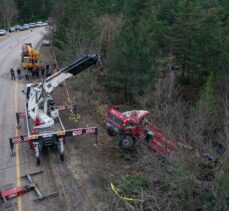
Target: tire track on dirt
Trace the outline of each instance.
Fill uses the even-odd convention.
[[[49,157],[48,158],[46,163],[45,161],[46,169],[49,169],[51,175],[53,175],[55,179],[55,185],[59,193],[58,197],[60,200],[63,209],[59,209],[62,210],[72,210],[89,211],[93,207],[90,199],[86,192],[77,181],[68,168],[66,163],[64,162],[68,162],[67,159],[63,162],[59,161],[59,154],[55,153],[53,151],[49,153]]]
[[[65,209],[63,210],[83,210],[83,204],[82,199],[81,201],[82,195],[78,189],[76,182],[71,174],[67,168],[66,163],[60,162],[61,161],[52,162],[56,159],[57,155],[53,153],[52,152],[51,159],[49,159],[49,165],[52,172],[55,176],[56,180],[56,183],[61,194],[60,195],[61,200],[64,205]],[[59,161],[59,157],[58,155],[58,159]],[[68,161],[63,161],[66,162]]]

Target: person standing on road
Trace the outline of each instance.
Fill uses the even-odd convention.
[[[33,67],[30,67],[28,70],[29,80],[32,80]]]
[[[46,78],[52,75],[50,70],[47,70],[46,73]]]
[[[11,80],[16,80],[14,70],[12,67],[10,71],[11,75]]]
[[[29,69],[26,69],[25,72],[25,80],[28,81],[29,81]]]
[[[21,71],[19,67],[18,66],[17,72],[19,81],[20,79],[21,81]]]
[[[46,72],[50,71],[49,70],[49,64],[46,64]]]
[[[32,79],[35,79],[36,74],[36,70],[35,65],[32,70]]]
[[[45,75],[45,69],[43,65],[41,67],[41,73],[43,79]]]
[[[35,70],[35,75],[38,80],[39,78],[39,73],[40,69],[38,65],[36,65],[35,68],[36,72]]]

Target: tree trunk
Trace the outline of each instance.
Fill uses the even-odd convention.
[[[18,10],[14,1],[15,0],[0,0],[0,15],[2,19],[2,21],[4,28],[9,28],[11,25],[14,19],[16,19],[16,18],[18,14]]]

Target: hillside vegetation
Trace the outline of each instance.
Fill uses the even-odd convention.
[[[58,61],[62,66],[85,54],[98,53],[104,62],[104,72],[98,73],[94,70],[87,71],[86,76],[78,76],[75,88],[84,93],[99,104],[122,104],[137,109],[145,109],[150,111],[153,118],[152,121],[175,140],[179,140],[194,146],[194,150],[190,152],[181,150],[177,158],[169,164],[160,161],[148,150],[139,153],[138,163],[144,176],[142,184],[142,178],[127,180],[135,191],[129,193],[140,197],[144,195],[146,201],[143,206],[136,203],[125,205],[127,209],[180,210],[229,210],[229,171],[228,167],[229,155],[228,151],[229,135],[229,86],[228,82],[229,64],[229,12],[229,1],[223,0],[125,0],[96,0],[92,1],[69,0],[64,3],[62,11],[56,19],[58,23],[56,32],[54,34],[54,45]],[[208,153],[218,160],[215,166],[201,164],[201,159],[198,155],[204,152]],[[128,189],[120,179],[118,183],[122,187]],[[145,176],[148,182],[146,186]]]
[[[51,17],[53,22],[53,44],[58,63],[61,67],[86,54],[100,54],[104,64],[104,71],[100,72],[94,69],[89,70],[72,81],[73,88],[82,93],[84,98],[97,110],[104,105],[120,105],[135,109],[144,109],[150,111],[153,123],[159,127],[168,135],[174,139],[193,146],[193,150],[178,149],[175,157],[170,160],[160,160],[150,150],[140,145],[137,153],[134,157],[131,172],[136,168],[138,173],[122,175],[115,183],[125,195],[145,199],[144,203],[117,199],[115,207],[119,210],[206,210],[225,211],[229,209],[229,104],[229,0],[223,0],[89,0],[46,0],[28,1],[16,0],[14,19],[17,15],[21,21],[29,21]],[[199,155],[207,152],[210,156],[206,164]],[[131,160],[133,155],[125,155]],[[212,163],[210,157],[218,162]]]
[[[126,104],[135,109],[140,108],[149,110],[153,118],[152,121],[174,139],[190,144],[195,147],[192,152],[181,151],[178,159],[168,165],[155,160],[152,156],[145,151],[139,159],[140,166],[150,183],[142,188],[147,201],[144,205],[144,209],[149,208],[157,210],[229,210],[228,142],[229,138],[229,87],[228,81],[229,65],[229,1],[223,0],[131,0],[122,1],[118,0],[97,0],[93,1],[67,0],[64,5],[61,15],[57,18],[58,22],[57,29],[54,35],[54,45],[58,61],[62,66],[85,54],[97,53],[101,56],[105,67],[104,71],[95,77],[98,73],[94,72],[88,73],[83,82],[78,81],[75,88],[91,96],[89,100],[96,100],[101,104]],[[206,152],[218,159],[217,165],[213,167],[201,165],[199,154]],[[141,195],[141,189],[131,180],[137,191]],[[143,208],[132,204],[128,209]]]

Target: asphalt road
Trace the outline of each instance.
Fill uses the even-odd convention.
[[[56,184],[53,184],[51,168],[45,171],[46,166],[36,167],[33,153],[26,144],[18,144],[15,148],[16,156],[12,157],[11,158],[9,144],[9,138],[17,135],[26,134],[25,126],[18,130],[16,129],[15,120],[15,111],[24,111],[25,95],[21,92],[25,87],[25,79],[13,81],[10,78],[10,70],[12,66],[16,70],[20,63],[20,56],[22,44],[30,42],[34,46],[38,45],[42,38],[42,33],[44,29],[40,28],[32,31],[16,32],[0,38],[0,187],[13,187],[23,185],[27,182],[25,179],[19,179],[22,175],[39,171],[44,169],[44,173],[40,175],[34,176],[34,181],[39,185],[41,190],[45,193],[53,192]],[[5,206],[0,205],[0,210],[41,210],[62,210],[62,205],[55,200],[54,197],[43,201],[41,203],[30,200],[35,197],[35,193],[31,192],[25,194],[21,197],[12,200],[9,205]],[[48,163],[44,165],[49,165]]]
[[[21,45],[29,42],[38,48],[42,37],[43,28],[37,28],[32,31],[17,32],[0,38],[0,187],[14,187],[27,184],[26,178],[19,178],[23,175],[40,171],[44,172],[33,177],[34,181],[39,187],[42,193],[46,194],[57,191],[58,195],[46,199],[38,202],[32,201],[36,196],[34,192],[27,193],[10,201],[10,203],[6,206],[0,205],[0,211],[4,210],[11,211],[17,210],[30,211],[54,211],[73,210],[86,211],[95,210],[90,202],[81,183],[75,179],[71,169],[67,164],[68,156],[64,163],[59,160],[59,155],[51,151],[41,156],[41,165],[36,167],[36,163],[34,153],[26,143],[17,144],[14,149],[17,154],[13,157],[11,156],[9,144],[9,137],[13,137],[19,135],[25,135],[26,131],[25,124],[21,124],[22,126],[20,130],[16,129],[15,112],[18,111],[24,111],[25,103],[25,97],[22,92],[25,88],[25,79],[13,81],[10,78],[10,70],[12,67],[16,70],[20,63]]]

